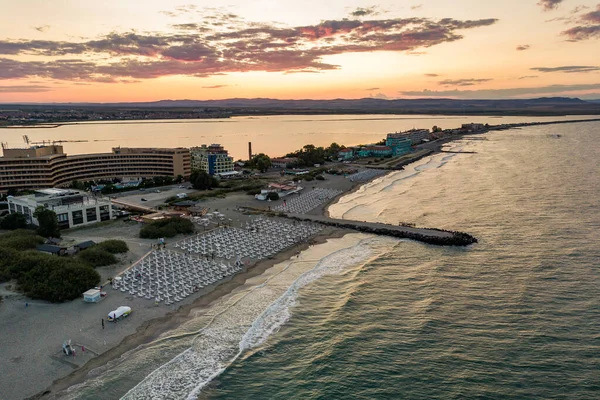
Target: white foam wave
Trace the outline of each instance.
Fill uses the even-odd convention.
[[[336,274],[353,265],[364,263],[373,255],[369,244],[373,239],[366,239],[351,247],[341,249],[323,258],[311,269],[303,273],[289,286],[284,286],[287,267],[264,284],[257,286],[213,319],[210,326],[200,331],[190,347],[154,371],[125,395],[123,399],[194,399],[206,385],[222,372],[246,350],[264,343],[267,338],[280,329],[291,318],[291,310],[295,303],[300,289],[325,275]],[[280,276],[283,282],[277,281]]]

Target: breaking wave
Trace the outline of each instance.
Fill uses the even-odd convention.
[[[289,279],[290,269],[295,261],[291,261],[283,270],[263,284],[254,287],[247,293],[214,317],[209,325],[198,332],[191,346],[168,362],[156,369],[122,398],[127,400],[152,398],[187,399],[195,399],[203,388],[246,351],[262,344],[273,334],[277,332],[291,317],[291,309],[295,305],[300,289],[326,275],[338,274],[351,266],[362,265],[372,258],[374,251],[369,244],[379,238],[368,238],[360,241],[354,246],[338,250],[321,259],[313,268],[303,273],[288,286],[285,276]]]

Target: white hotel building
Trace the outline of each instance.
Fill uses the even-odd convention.
[[[33,215],[37,207],[42,206],[47,209],[54,211],[57,215],[58,223],[60,228],[64,229],[91,224],[112,219],[113,215],[111,203],[110,199],[96,197],[85,192],[76,190],[51,188],[53,189],[41,189],[37,190],[32,194],[18,197],[8,196],[9,209],[10,213],[22,213],[27,219],[28,223],[39,225],[39,223]]]

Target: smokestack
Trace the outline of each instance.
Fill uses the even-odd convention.
[[[252,158],[252,143],[250,142],[248,142],[248,156],[249,156],[248,160],[251,160]]]

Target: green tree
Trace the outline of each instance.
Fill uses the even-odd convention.
[[[35,211],[33,216],[37,219],[39,223],[38,232],[41,236],[46,237],[60,237],[60,232],[59,232],[57,216],[55,212],[51,210],[49,210],[42,206],[38,206]]]
[[[183,183],[184,179],[183,175],[177,175],[177,177],[176,177],[174,182],[177,184]]]
[[[340,145],[334,142],[334,143],[331,144],[325,151],[328,157],[337,157],[337,155],[342,148]]]
[[[8,230],[22,229],[27,226],[27,221],[25,215],[18,213],[11,213],[4,218],[0,223],[0,228]]]
[[[271,160],[269,156],[263,153],[262,153],[255,155],[250,162],[251,166],[257,169],[261,172],[265,172],[270,168],[272,164]]]
[[[85,184],[83,182],[76,180],[75,180],[71,182],[70,188],[84,191],[86,188]]]
[[[212,178],[206,171],[202,170],[197,170],[192,173],[190,177],[190,181],[193,187],[198,190],[207,190],[213,187],[214,182]]]

